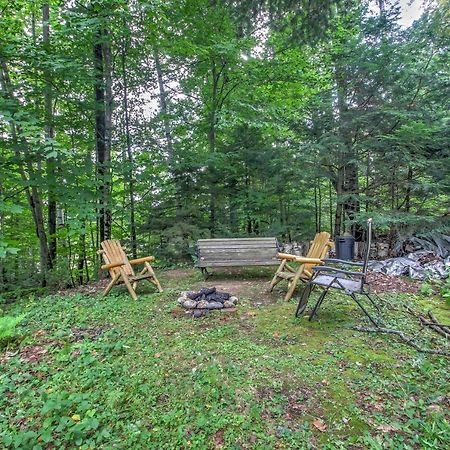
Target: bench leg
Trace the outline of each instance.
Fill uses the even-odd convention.
[[[201,270],[204,277],[205,282],[212,274],[209,272],[208,271],[206,267],[201,267]]]

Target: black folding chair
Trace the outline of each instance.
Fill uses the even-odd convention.
[[[366,281],[367,271],[371,240],[372,219],[367,219],[366,241],[363,262],[355,262],[336,259],[322,259],[327,264],[336,264],[341,267],[336,267],[326,265],[313,267],[314,274],[311,279],[307,282],[300,295],[300,298],[296,312],[296,317],[302,314],[306,308],[310,294],[316,286],[323,289],[315,306],[309,316],[309,320],[313,319],[327,294],[330,289],[337,289],[341,290],[351,297],[357,304],[372,323],[378,328],[379,324],[372,317],[364,306],[357,297],[357,294],[361,294],[368,298],[374,307],[380,312],[379,308],[373,299],[370,294],[369,287]],[[361,271],[346,270],[342,267],[361,267]]]

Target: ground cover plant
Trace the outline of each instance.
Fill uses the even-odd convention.
[[[293,448],[374,448],[446,448],[450,443],[448,358],[421,354],[390,337],[356,332],[352,326],[365,323],[362,314],[343,296],[336,294],[322,306],[317,322],[294,318],[294,303],[282,302],[282,291],[266,292],[269,274],[259,270],[247,271],[237,278],[235,273],[217,275],[206,283],[239,295],[240,302],[234,314],[215,313],[200,319],[192,319],[175,306],[179,290],[198,288],[205,285],[199,273],[189,269],[175,269],[161,274],[161,282],[166,289],[163,294],[155,294],[151,287],[142,290],[138,301],[133,301],[122,287],[103,299],[96,292],[68,291],[41,298],[20,299],[4,308],[10,316],[26,316],[16,328],[21,338],[0,351],[0,447],[13,449],[96,448],[198,448]],[[412,306],[431,308],[440,320],[449,322],[449,309],[438,295],[384,294],[394,306],[406,301]],[[397,326],[409,328],[409,323],[398,315]]]

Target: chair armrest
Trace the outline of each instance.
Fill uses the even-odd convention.
[[[147,256],[147,257],[138,258],[138,259],[131,260],[128,262],[132,265],[134,265],[146,262],[150,262],[155,260],[155,257],[151,256]]]
[[[334,259],[326,258],[322,260],[326,263],[333,263],[347,265],[357,266],[362,267],[364,263],[360,262],[355,262],[346,260]]]
[[[362,272],[358,272],[348,271],[327,266],[316,266],[318,267],[313,267],[312,270],[316,272],[331,272],[349,275],[350,276],[354,276],[362,278],[362,277],[366,275]]]
[[[125,265],[125,263],[123,262],[115,262],[117,263],[113,263],[102,265],[100,269],[107,270],[121,266]]]
[[[278,253],[277,256],[280,259],[290,260],[296,262],[304,264],[323,264],[323,260],[322,260],[318,258],[312,258],[294,255],[290,254],[282,253]]]

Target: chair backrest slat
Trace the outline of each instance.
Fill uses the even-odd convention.
[[[102,248],[104,252],[102,253],[105,263],[108,264],[123,262],[126,264],[122,267],[126,274],[132,276],[135,274],[124,251],[119,240],[106,240],[101,243]],[[119,267],[108,270],[112,278],[120,271]]]
[[[331,236],[328,232],[322,232],[316,234],[312,242],[308,252],[306,256],[312,258],[317,258],[321,259],[325,257],[330,249],[332,248],[333,244],[330,240]],[[304,271],[308,276],[312,276],[312,267],[314,267],[314,264],[305,264]]]

